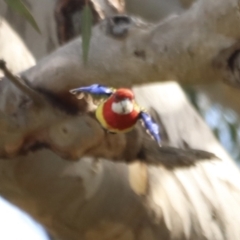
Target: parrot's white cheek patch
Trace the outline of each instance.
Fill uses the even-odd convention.
[[[111,106],[113,112],[119,114],[128,114],[132,112],[134,107],[132,101],[128,99],[125,99],[125,100],[115,103],[117,102],[113,102],[112,104],[112,108]]]

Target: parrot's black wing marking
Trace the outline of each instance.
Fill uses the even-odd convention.
[[[149,114],[143,111],[141,111],[139,115],[139,116],[143,123],[145,128],[147,131],[160,146],[161,140],[159,132],[159,127],[157,123],[155,123]]]
[[[89,86],[77,88],[70,90],[70,93],[74,94],[87,93],[95,95],[105,95],[110,96],[114,93],[115,89],[114,88],[110,88],[106,86],[98,84],[94,84]]]

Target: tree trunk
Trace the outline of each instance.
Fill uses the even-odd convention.
[[[129,165],[122,163],[112,163],[103,159],[95,160],[89,157],[85,157],[76,162],[65,161],[48,151],[42,151],[28,154],[28,156],[9,161],[1,161],[1,193],[10,200],[32,215],[50,231],[61,239],[141,239],[227,239],[236,240],[240,238],[239,222],[240,178],[238,169],[221,147],[201,119],[191,107],[179,87],[173,83],[145,86],[134,89],[138,102],[147,107],[151,107],[158,115],[166,131],[169,140],[173,146],[182,147],[187,143],[190,147],[208,150],[213,152],[223,160],[210,162],[206,162],[189,169],[167,170],[163,167],[154,167],[138,162]]]

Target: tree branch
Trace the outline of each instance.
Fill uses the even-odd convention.
[[[152,140],[146,137],[146,133],[143,129],[136,126],[130,133],[112,135],[103,130],[95,117],[95,111],[96,107],[93,103],[91,97],[83,97],[80,101],[86,101],[88,108],[87,112],[82,111],[82,115],[77,114],[71,115],[67,113],[58,113],[58,111],[54,110],[52,105],[38,92],[25,85],[20,78],[11,73],[6,67],[6,63],[1,59],[0,66],[8,80],[12,83],[24,94],[30,97],[38,108],[37,111],[32,109],[27,109],[32,113],[25,116],[28,125],[21,128],[12,127],[18,124],[9,121],[9,117],[4,115],[2,123],[4,127],[8,126],[8,137],[6,137],[6,132],[2,130],[2,146],[0,146],[0,157],[5,158],[11,158],[44,148],[50,149],[63,158],[69,160],[77,160],[86,155],[97,158],[102,158],[111,159],[112,161],[131,162],[138,160],[149,164],[158,165],[163,165],[168,168],[185,167],[193,166],[198,160],[216,159],[214,154],[202,151],[190,149],[191,150],[181,150],[166,146],[160,147]],[[39,114],[42,115],[41,122],[37,123],[34,120]],[[58,97],[50,96],[54,99]],[[92,110],[89,109],[92,105]],[[135,141],[136,138],[140,140]]]
[[[79,86],[79,84],[84,85],[97,82],[116,86],[130,86],[147,82],[174,80],[184,84],[195,83],[209,83],[213,81],[225,80],[228,75],[228,81],[235,82],[237,81],[229,67],[229,58],[239,49],[238,44],[238,40],[240,36],[240,32],[235,28],[239,23],[238,0],[232,0],[227,3],[223,0],[217,2],[213,0],[209,1],[201,0],[196,3],[187,11],[183,14],[165,21],[161,22],[157,25],[152,27],[147,24],[141,24],[125,16],[109,18],[102,22],[94,28],[91,41],[88,66],[86,68],[82,62],[81,43],[80,39],[75,40],[39,62],[37,67],[38,71],[34,71],[34,67],[24,73],[31,82],[34,78],[33,86],[40,86],[60,93],[65,87],[72,88]],[[65,80],[71,78],[71,83]]]
[[[4,60],[0,60],[0,68],[3,72],[5,76],[12,83],[27,96],[34,102],[35,106],[40,107],[46,107],[45,100],[42,96],[35,91],[24,84],[23,80],[19,77],[10,72],[8,68],[6,67],[6,63]]]

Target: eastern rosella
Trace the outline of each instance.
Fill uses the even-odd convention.
[[[159,128],[157,124],[153,121],[150,115],[139,106],[137,104],[135,101],[133,92],[129,89],[123,88],[116,89],[97,84],[94,84],[86,87],[82,87],[70,90],[71,94],[89,93],[89,94],[106,96],[108,98],[99,104],[96,110],[96,117],[99,122],[103,128],[110,132],[115,133],[128,132],[134,127],[138,120],[142,120],[144,126],[148,133],[160,144]]]

